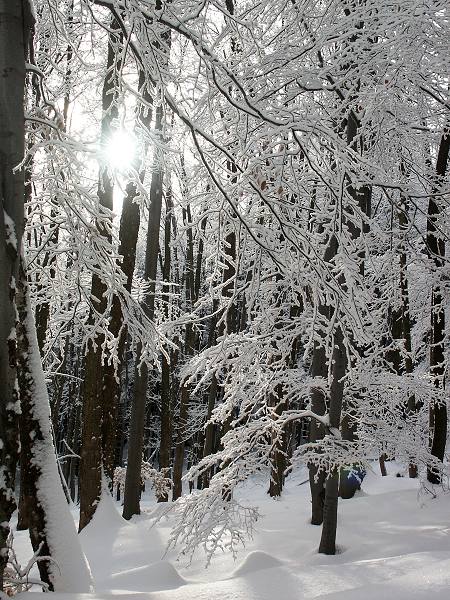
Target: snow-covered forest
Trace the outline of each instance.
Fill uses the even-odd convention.
[[[448,239],[450,232],[450,6],[443,0],[0,0],[0,579],[2,596],[52,591],[61,600],[86,592],[92,600],[146,593],[148,600],[273,600],[393,598],[447,598],[450,591],[450,465],[447,452],[450,277]]]

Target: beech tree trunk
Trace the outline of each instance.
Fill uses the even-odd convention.
[[[188,423],[189,405],[189,390],[187,382],[181,382],[180,389],[180,404],[177,425],[177,436],[174,455],[173,480],[173,487],[172,500],[175,501],[182,495],[182,477],[184,461],[186,437],[186,432]],[[194,251],[193,245],[192,221],[189,204],[183,211],[183,218],[184,224],[187,228],[186,264],[185,283],[186,301],[188,308],[192,309],[195,299]],[[184,349],[184,355],[186,359],[190,357],[194,350],[196,337],[191,323],[187,323],[185,332]]]
[[[441,401],[432,403],[430,411],[431,439],[431,454],[442,462],[444,458],[447,435],[447,407],[444,395],[445,385],[445,308],[443,292],[439,285],[433,285],[431,296],[431,328],[429,361],[430,365],[430,371],[435,388],[443,395]],[[436,270],[444,266],[445,260],[445,240],[444,235],[440,233],[438,225],[439,216],[445,209],[439,197],[440,185],[446,175],[450,144],[450,133],[446,132],[442,137],[439,148],[436,166],[436,183],[429,198],[427,228],[427,248],[430,259],[434,262]],[[442,474],[430,466],[427,471],[427,480],[434,484],[440,484]]]
[[[168,474],[170,469],[170,458],[172,435],[172,414],[170,382],[171,370],[172,365],[169,357],[163,354],[161,360],[161,402],[160,419],[161,423],[160,432],[159,461],[159,466],[160,470]],[[168,294],[170,290],[169,285],[171,269],[171,225],[173,214],[172,191],[169,184],[166,194],[166,207],[165,224],[164,243],[163,284],[162,298],[164,305],[165,315],[167,319],[169,315],[169,307],[170,299]],[[158,498],[158,502],[164,502],[168,501],[168,494],[164,494]],[[170,356],[174,353],[170,352]]]
[[[101,373],[103,368],[102,349],[104,334],[100,333],[95,340],[88,343],[85,359],[84,388],[83,398],[80,476],[80,513],[79,530],[81,531],[92,519],[101,496],[103,467],[111,476],[109,462],[112,453],[108,448],[110,441],[107,431],[110,419],[110,397],[104,387]],[[120,69],[121,57],[116,55],[115,47],[122,40],[117,24],[113,19],[109,36],[107,62],[102,94],[102,108],[101,143],[104,148],[112,131],[112,123],[118,114],[116,103],[118,96],[118,73]],[[89,319],[92,324],[95,320],[95,312],[101,315],[106,309],[106,300],[104,296],[106,285],[98,274],[94,272],[91,287],[91,299],[93,306]],[[113,182],[104,164],[100,176],[98,190],[99,207],[113,212]],[[111,243],[111,236],[105,224],[100,221],[97,225],[99,235]],[[106,212],[102,218],[106,219]]]
[[[331,378],[329,408],[329,417],[330,427],[341,432],[343,438],[353,442],[356,432],[354,416],[358,413],[357,398],[346,399],[344,417],[341,422],[344,398],[344,378],[349,367],[347,351],[344,345],[344,334],[340,320],[340,315],[336,314],[338,326],[335,331],[331,356]],[[368,227],[363,219],[359,223],[358,210],[362,215],[369,216],[371,212],[371,190],[370,186],[355,187],[348,174],[346,175],[348,196],[352,199],[356,207],[349,205],[345,207],[341,215],[342,220],[346,225],[351,238],[358,246],[357,256],[359,272],[363,278],[365,267],[365,253],[362,235],[368,232]],[[336,554],[336,543],[337,513],[339,489],[339,473],[335,468],[328,476],[325,487],[322,534],[319,549],[319,553]],[[347,116],[346,128],[345,132],[347,145],[354,151],[363,151],[364,144],[362,139],[359,146],[357,136],[360,125],[359,120],[351,109]],[[338,283],[345,289],[346,285],[345,276],[341,275]],[[336,254],[338,242],[334,236],[336,247],[335,252],[332,243],[330,248],[333,258]],[[351,39],[352,44],[358,39],[356,34]],[[363,28],[363,22],[357,24],[358,29]],[[350,15],[350,9],[345,8],[346,15]],[[360,354],[364,352],[364,348],[359,348]]]
[[[25,65],[29,49],[30,35],[34,22],[28,1],[0,0],[0,201],[0,305],[2,312],[0,323],[0,461],[2,472],[0,487],[0,589],[3,589],[3,576],[8,557],[7,542],[10,518],[16,507],[14,492],[15,472],[19,448],[18,416],[19,410],[19,400],[16,385],[17,378],[16,367],[16,324],[15,293],[19,270],[19,258],[22,241],[24,222],[24,176],[22,170],[12,171],[24,158],[24,99]]]
[[[409,295],[407,269],[407,259],[406,240],[402,237],[399,248],[400,272],[401,308],[401,328],[405,354],[403,362],[404,368],[404,372],[409,375],[413,373],[412,345],[411,338],[411,325],[409,301]],[[398,214],[400,233],[403,237],[406,234],[409,222],[408,215],[408,200],[402,196],[400,209]],[[407,414],[411,416],[417,411],[415,396],[411,394],[407,400]],[[410,478],[416,478],[418,475],[418,468],[412,456],[408,469]]]
[[[38,492],[37,487],[39,481],[41,465],[33,461],[32,448],[34,442],[49,444],[50,440],[44,440],[43,434],[40,428],[40,423],[36,421],[33,411],[33,388],[34,384],[29,363],[30,346],[28,332],[24,326],[28,319],[28,314],[25,296],[26,292],[25,275],[22,271],[18,295],[18,312],[19,316],[18,335],[18,378],[20,393],[21,412],[20,421],[20,432],[21,452],[20,456],[21,472],[21,487],[20,510],[21,529],[29,529],[30,539],[34,552],[39,551],[40,555],[52,558],[46,533],[46,516],[42,504],[37,501]],[[48,585],[50,591],[54,591],[50,560],[42,560],[37,563],[41,580]]]
[[[348,361],[341,327],[338,326],[335,333],[334,339],[332,359],[332,379],[330,389],[329,421],[330,427],[339,430],[340,426],[343,397],[344,383],[343,379],[346,373]],[[335,543],[336,539],[337,519],[339,476],[339,472],[335,469],[327,479],[325,489],[325,497],[323,511],[323,522],[321,539],[319,547],[319,553],[329,554],[333,555],[337,552]]]
[[[281,434],[281,438],[276,441],[274,449],[271,456],[271,470],[268,494],[273,498],[280,497],[282,492],[285,476],[287,448],[287,431],[283,430]],[[281,385],[278,385],[274,398],[276,405],[276,414],[279,415],[286,409],[287,405],[282,399],[283,391]]]
[[[82,550],[62,487],[51,430],[50,408],[30,301],[25,271],[21,268],[18,283],[18,310],[19,322],[17,327],[18,353],[18,379],[21,405],[20,438],[25,460],[20,463],[25,470],[22,476],[24,502],[27,508],[26,512],[33,551],[43,558],[37,562],[41,580],[53,591],[89,592],[91,588],[91,574]]]
[[[113,300],[108,331],[118,340],[117,353],[117,368],[111,363],[103,365],[103,387],[109,397],[109,401],[105,408],[104,425],[104,469],[107,477],[111,483],[113,479],[117,451],[117,429],[121,387],[120,381],[123,367],[128,329],[124,319],[121,302],[117,294]],[[122,208],[119,231],[119,254],[123,257],[121,268],[126,277],[125,288],[131,294],[136,258],[136,248],[140,224],[140,206],[135,201],[138,191],[135,183],[131,182],[126,187]],[[145,130],[150,130],[153,111],[147,107],[139,106],[136,118],[140,126]],[[139,81],[139,88],[142,92],[146,105],[153,105],[153,99],[149,94],[145,86],[145,77],[141,70]],[[146,170],[142,169],[140,173],[140,181],[144,182]],[[148,149],[144,148],[144,156]],[[140,168],[137,163],[136,168]]]
[[[145,412],[149,372],[147,363],[139,364],[142,350],[140,343],[137,352],[134,385],[134,391],[129,430],[128,457],[124,495],[123,518],[129,519],[136,514],[140,514],[141,472],[145,418]],[[157,275],[157,268],[159,248],[159,238],[163,190],[164,168],[161,154],[155,147],[155,165],[151,180],[150,201],[144,276],[148,283],[148,289],[144,302],[144,306],[147,318],[152,321],[154,317],[155,297],[155,282]],[[159,105],[156,112],[156,118],[155,131],[161,133],[163,117],[163,107]]]
[[[325,495],[325,487],[326,475],[322,470],[320,473],[314,464],[308,465],[309,473],[309,479],[311,494],[311,524],[320,526],[323,522],[323,514]],[[314,344],[311,368],[311,376],[322,378],[326,380],[328,376],[328,365],[325,346],[323,341],[316,340]],[[324,393],[321,389],[313,389],[311,395],[311,410],[316,414],[321,415],[325,414],[327,407],[326,399]],[[309,439],[310,442],[316,442],[323,438],[325,431],[323,425],[314,419],[311,423]],[[336,254],[337,250],[337,241],[334,235],[328,241],[324,256],[324,261],[328,262],[332,260]],[[332,308],[322,304],[318,308],[318,312],[321,317],[326,320],[330,320],[332,315]]]

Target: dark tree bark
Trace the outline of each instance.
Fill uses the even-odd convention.
[[[109,471],[109,465],[104,463],[105,455],[111,456],[105,446],[105,441],[109,441],[106,431],[108,424],[110,399],[103,385],[102,370],[102,346],[105,334],[100,333],[95,340],[88,343],[85,361],[82,425],[82,433],[80,475],[80,518],[79,527],[80,531],[89,523],[94,514],[101,495],[103,466]],[[121,57],[116,55],[115,48],[122,38],[117,23],[113,19],[109,36],[106,72],[102,93],[102,107],[101,144],[105,147],[112,130],[112,123],[118,114],[116,103],[118,95],[118,73],[120,69]],[[94,312],[101,314],[106,311],[106,300],[104,296],[106,285],[98,273],[93,274],[91,288],[91,297],[94,307],[91,311],[90,322],[95,320]],[[113,211],[113,182],[106,168],[101,171],[98,189],[99,206],[107,211]],[[100,221],[97,225],[99,235],[111,243],[111,235],[106,225]]]
[[[281,496],[285,478],[285,473],[287,465],[288,451],[288,439],[289,435],[288,428],[284,428],[279,432],[277,431],[272,434],[272,439],[273,449],[271,453],[271,467],[270,480],[268,492],[270,496],[275,498]],[[275,415],[281,415],[288,407],[282,382],[275,387],[272,397],[269,400],[269,405],[275,407]],[[293,367],[297,359],[297,348],[295,347],[298,341],[297,339],[293,345],[291,351],[284,359],[279,355],[273,356],[273,361],[276,362],[283,360],[287,368]],[[290,318],[294,317],[301,310],[300,306],[290,306],[289,315]],[[275,302],[278,307],[283,303],[284,299],[280,289],[277,293]],[[275,325],[276,330],[281,328],[283,321],[278,321]],[[282,276],[278,275],[276,279],[280,280]]]
[[[347,358],[342,331],[339,325],[335,331],[332,359],[332,379],[330,389],[329,419],[330,427],[339,430],[340,426],[343,397],[344,383],[344,379],[347,369]],[[339,474],[336,468],[327,478],[325,489],[325,496],[323,512],[323,519],[322,534],[319,549],[319,553],[335,555],[336,551],[335,540],[336,540]]]
[[[386,459],[386,453],[385,455],[384,453],[380,455],[379,460],[380,470],[381,474],[383,477],[387,476],[386,463],[385,465]]]
[[[188,423],[189,397],[189,391],[186,384],[182,384],[180,392],[180,407],[177,424],[177,438],[174,455],[173,478],[173,483],[172,500],[175,501],[182,495],[182,476],[184,460],[185,443],[186,441],[185,436]],[[190,331],[186,336],[187,339],[191,337]]]
[[[280,440],[273,440],[275,446],[271,458],[271,469],[269,487],[268,493],[272,498],[281,497],[285,476],[287,449],[287,431],[283,429]],[[283,400],[283,390],[281,385],[278,385],[274,395],[274,399],[276,403],[275,413],[279,415],[288,407]]]
[[[34,553],[38,551],[41,556],[52,557],[46,534],[46,515],[42,505],[38,500],[38,485],[40,477],[40,465],[33,460],[32,447],[34,443],[42,443],[44,439],[40,424],[35,418],[33,392],[34,385],[33,378],[29,363],[30,350],[29,333],[25,326],[29,318],[26,297],[26,290],[25,275],[22,269],[18,291],[18,313],[19,317],[18,332],[18,378],[20,394],[21,413],[20,420],[21,463],[21,518],[26,520],[26,526],[29,530],[30,538]],[[48,585],[50,590],[53,591],[53,586],[50,568],[51,564],[49,560],[42,560],[37,563],[41,580]]]
[[[160,418],[161,422],[159,454],[159,466],[161,471],[168,473],[170,469],[170,458],[172,435],[172,414],[170,382],[171,370],[171,366],[170,357],[163,353],[161,360],[161,407]],[[169,184],[166,194],[166,209],[165,222],[164,245],[163,281],[162,299],[164,304],[164,309],[166,317],[168,317],[170,299],[168,294],[171,269],[171,224],[173,215],[172,190]],[[168,501],[168,493],[158,498],[159,503]]]
[[[343,439],[353,441],[356,435],[356,422],[354,418],[358,411],[357,398],[347,399],[343,407],[344,397],[344,378],[349,367],[347,352],[344,343],[344,332],[340,323],[340,315],[336,314],[337,327],[334,334],[333,347],[331,355],[331,378],[329,408],[329,417],[330,427],[341,431]],[[362,236],[368,232],[368,224],[358,216],[358,212],[367,217],[371,214],[371,187],[367,186],[356,188],[347,173],[347,194],[352,200],[355,206],[348,203],[344,208],[341,218],[346,225],[351,238],[358,245],[357,258],[360,276],[364,278],[365,262],[365,252]],[[336,554],[336,544],[337,513],[339,489],[339,472],[335,468],[329,475],[326,482],[323,510],[323,520],[322,533],[319,552],[326,554]],[[359,120],[351,108],[347,115],[345,131],[346,144],[354,151],[363,153],[365,147],[364,139],[358,140],[358,134],[360,126]],[[343,242],[334,236],[329,249],[333,258],[336,254],[338,245]],[[341,275],[338,279],[339,284],[344,290],[346,286],[345,277]],[[355,43],[359,35],[355,34],[351,39],[349,43]],[[363,29],[364,23],[358,22],[355,29]],[[343,8],[348,17],[351,13],[351,8]],[[364,348],[358,348],[360,355],[364,353]],[[341,421],[344,407],[344,415]]]
[[[8,555],[6,544],[9,533],[9,522],[16,505],[14,495],[15,471],[19,448],[18,415],[19,400],[16,385],[16,323],[15,292],[19,269],[19,255],[22,241],[24,224],[24,176],[22,170],[12,171],[24,158],[24,96],[25,68],[34,21],[28,1],[0,0],[0,200],[0,303],[2,314],[0,321],[0,464],[2,468],[2,483],[0,487],[0,589],[3,589],[3,577]]]
[[[218,384],[216,376],[214,374],[208,391],[207,404],[206,426],[205,430],[203,450],[202,457],[204,458],[213,453],[214,447],[214,437],[215,425],[210,421],[215,404],[218,391]],[[210,480],[212,476],[211,470],[207,469],[202,474],[198,482],[199,489],[201,489],[209,487]]]
[[[411,337],[411,322],[409,304],[409,294],[407,270],[407,255],[405,235],[409,225],[408,212],[408,199],[402,196],[398,218],[401,238],[399,248],[400,283],[401,299],[401,331],[404,347],[403,371],[407,374],[412,374],[413,370],[412,346]],[[415,397],[412,393],[407,400],[407,413],[410,417],[415,413],[417,409]],[[418,468],[412,456],[408,469],[410,478],[416,478],[418,475]]]
[[[117,354],[117,368],[111,363],[104,365],[103,372],[103,387],[109,397],[109,402],[105,408],[104,421],[104,470],[110,482],[112,482],[117,454],[117,437],[119,408],[121,388],[120,382],[125,356],[126,343],[128,331],[119,297],[115,295],[112,303],[109,327],[110,333],[118,339]],[[123,257],[121,268],[126,278],[125,289],[131,293],[136,257],[136,248],[140,224],[140,206],[135,201],[138,191],[135,183],[131,182],[126,187],[122,208],[119,231],[119,254]],[[146,107],[139,105],[136,126],[149,132],[153,111],[147,107],[153,105],[153,99],[148,92],[145,83],[145,77],[141,70],[139,81],[139,88],[142,92]],[[140,181],[143,182],[145,178],[145,169],[141,169]],[[136,165],[137,170],[140,165]]]
[[[316,525],[321,525],[323,521],[323,510],[325,494],[325,482],[326,478],[325,473],[319,471],[315,465],[310,464],[308,468],[309,472],[309,479],[311,495],[311,524]],[[327,378],[327,362],[324,348],[316,341],[314,345],[311,372],[312,377]],[[326,411],[326,403],[324,393],[319,389],[313,389],[311,395],[311,409],[315,414],[324,415]],[[324,427],[319,421],[311,420],[310,429],[309,442],[316,442],[324,437]]]
[[[224,267],[222,279],[222,297],[228,301],[224,312],[217,327],[219,319],[216,314],[211,318],[208,342],[210,346],[215,342],[217,337],[223,336],[225,331],[229,334],[236,332],[239,322],[236,302],[233,297],[236,273],[237,241],[234,218],[227,220],[230,230],[225,237],[224,252]],[[218,441],[229,431],[232,419],[231,414],[226,421],[217,426],[208,423],[217,400],[222,392],[216,376],[214,375],[211,382],[208,394],[207,423],[203,453],[204,457],[214,451],[214,433],[216,429]],[[210,470],[206,470],[202,476],[202,487],[208,487],[213,474]],[[225,487],[222,493],[224,499],[231,500],[231,491]],[[236,172],[236,167],[233,162],[228,165],[231,174]],[[214,305],[213,312],[217,311],[217,305]],[[226,469],[227,461],[221,466]]]
[[[123,518],[129,519],[136,514],[140,514],[141,468],[142,459],[146,401],[149,373],[147,363],[139,365],[142,348],[140,343],[137,352],[134,386],[134,393],[130,421],[128,452],[128,457],[124,495]],[[161,154],[155,147],[155,166],[152,176],[150,194],[150,202],[144,275],[149,284],[144,303],[144,307],[147,318],[152,321],[154,317],[155,297],[155,286],[159,249],[159,237],[163,191],[164,168]],[[156,119],[155,129],[159,134],[162,130],[163,116],[163,107],[159,105],[156,112]]]
[[[427,227],[427,248],[430,259],[434,262],[436,270],[444,266],[445,260],[445,239],[438,226],[438,219],[444,209],[439,198],[440,185],[446,175],[450,144],[450,133],[446,132],[442,137],[439,148],[436,166],[436,181],[429,199]],[[430,370],[434,385],[438,391],[444,394],[445,384],[445,308],[443,292],[439,285],[433,285],[431,295],[431,328],[429,361],[430,365]],[[440,402],[433,402],[430,410],[431,448],[431,454],[442,462],[444,458],[447,434],[447,406],[444,396]],[[442,475],[435,468],[429,467],[427,471],[427,480],[434,484],[440,484]]]
[[[321,525],[323,521],[323,512],[325,496],[325,488],[326,474],[322,471],[319,472],[315,465],[309,464],[309,479],[311,494],[311,524],[316,525]],[[311,370],[312,377],[319,377],[326,380],[328,376],[328,363],[326,355],[326,350],[323,342],[317,339],[314,343]],[[324,415],[327,408],[327,403],[322,389],[313,389],[311,395],[311,409],[315,414]],[[313,419],[310,426],[310,431],[309,442],[316,442],[323,438],[325,431],[323,425]],[[329,262],[333,259],[337,251],[337,241],[334,234],[328,242],[324,255],[324,261]],[[332,316],[332,309],[322,303],[318,308],[319,315],[325,320],[330,320]]]
[[[18,283],[17,303],[19,320],[17,328],[18,351],[18,378],[21,408],[20,437],[25,458],[23,464],[25,471],[22,477],[24,501],[26,505],[31,544],[35,553],[39,555],[38,567],[41,580],[47,584],[50,590],[60,591],[64,587],[68,591],[89,591],[91,583],[91,576],[81,548],[61,484],[61,480],[51,428],[51,418],[49,400],[42,365],[26,276],[21,267]],[[72,551],[70,560],[66,559],[61,549],[65,543]],[[59,519],[57,527],[54,526],[55,515]]]
[[[189,390],[187,382],[183,381],[180,386],[180,402],[177,426],[177,436],[174,455],[172,500],[175,501],[182,495],[182,478],[185,450],[186,436],[186,432],[188,424],[189,406]],[[183,217],[184,223],[187,228],[186,267],[185,277],[186,295],[186,302],[189,310],[192,309],[195,299],[194,256],[192,224],[191,214],[189,204],[186,209],[183,209]],[[184,355],[186,359],[192,355],[195,347],[195,340],[196,338],[192,323],[187,323],[185,332],[184,349]]]
[[[346,211],[350,214],[343,216],[343,220],[347,227],[351,237],[359,246],[357,253],[358,268],[362,279],[364,278],[365,270],[365,260],[366,260],[363,236],[369,232],[369,226],[364,217],[371,218],[371,207],[372,191],[371,187],[366,185],[356,188],[349,179],[348,192],[356,207]],[[352,398],[348,398],[344,401],[341,431],[343,439],[351,441],[355,440],[357,433],[356,426],[358,410],[358,396],[353,396]],[[347,118],[346,135],[346,141],[348,145],[353,151],[363,154],[366,149],[366,145],[363,139],[358,139],[358,134],[360,126],[359,121],[354,112],[350,110]],[[360,356],[364,355],[364,348],[358,348]],[[358,211],[363,217],[360,219],[358,215]],[[357,27],[363,27],[361,22]]]

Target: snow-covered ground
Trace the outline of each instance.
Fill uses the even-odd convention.
[[[199,551],[190,566],[173,552],[164,555],[171,521],[165,521],[153,526],[156,505],[149,498],[145,503],[144,514],[128,523],[120,517],[120,506],[111,500],[102,502],[93,521],[81,534],[81,542],[90,564],[95,583],[96,594],[53,594],[53,600],[111,600],[129,600],[132,595],[139,594],[139,600],[296,600],[317,598],[329,600],[389,600],[450,599],[450,494],[441,494],[436,500],[420,492],[417,481],[395,477],[395,468],[390,476],[381,479],[374,465],[374,472],[368,474],[357,497],[339,502],[338,555],[332,557],[317,554],[321,528],[309,524],[309,490],[303,473],[288,479],[284,496],[279,500],[273,500],[266,494],[267,482],[262,480],[249,483],[241,494],[250,503],[259,506],[262,515],[255,535],[239,553],[235,562],[230,555],[217,555],[205,571],[205,557]],[[25,533],[17,532],[16,545],[19,556],[25,561],[32,554]]]

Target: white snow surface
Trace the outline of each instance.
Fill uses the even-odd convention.
[[[52,600],[303,600],[316,598],[326,600],[417,600],[450,598],[450,493],[443,493],[435,499],[420,491],[418,480],[395,477],[396,465],[390,465],[391,474],[383,479],[377,472],[374,464],[374,471],[368,474],[355,498],[339,502],[338,553],[335,557],[317,554],[321,528],[309,524],[310,500],[305,471],[289,478],[282,499],[274,500],[268,496],[266,478],[251,481],[240,491],[240,500],[260,507],[261,515],[254,538],[240,552],[235,562],[229,554],[216,555],[206,571],[204,555],[199,550],[190,565],[172,551],[165,554],[171,524],[170,519],[155,524],[155,516],[160,508],[149,494],[145,496],[143,514],[129,522],[120,517],[120,505],[109,497],[103,498],[93,520],[79,536],[93,573],[96,593],[92,594],[52,594]],[[17,532],[16,537],[18,554],[25,560],[29,553],[24,532]],[[35,600],[36,596],[25,598],[29,594],[22,594],[20,600]]]

